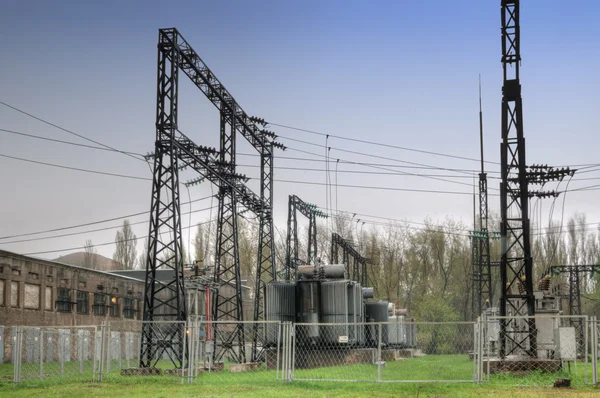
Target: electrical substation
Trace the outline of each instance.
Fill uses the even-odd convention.
[[[312,204],[302,190],[287,196],[287,225],[278,248],[274,218],[275,162],[286,148],[272,128],[267,115],[250,116],[175,26],[158,30],[154,151],[142,157],[152,168],[148,235],[143,267],[136,271],[89,271],[0,250],[0,277],[10,276],[0,295],[15,314],[39,273],[50,278],[39,287],[38,310],[81,314],[95,328],[70,334],[66,328],[83,325],[61,315],[40,317],[39,323],[62,323],[54,341],[46,329],[12,331],[10,355],[16,359],[23,347],[38,347],[40,353],[24,355],[15,362],[15,381],[21,381],[23,363],[40,363],[39,378],[44,378],[44,356],[62,364],[76,359],[82,375],[87,361],[92,361],[94,380],[102,380],[118,360],[122,376],[174,375],[189,380],[204,375],[276,371],[276,380],[334,380],[330,373],[341,367],[352,367],[377,381],[405,381],[385,374],[385,370],[412,361],[434,361],[436,355],[447,355],[450,362],[463,362],[467,377],[441,374],[432,379],[482,383],[492,375],[517,375],[532,372],[570,377],[581,363],[590,364],[595,382],[598,378],[598,330],[594,330],[596,319],[582,312],[582,293],[600,273],[600,266],[593,261],[570,264],[551,257],[542,273],[534,265],[536,249],[532,244],[532,200],[555,199],[563,193],[556,185],[569,180],[580,170],[572,166],[527,163],[521,76],[521,17],[519,0],[500,0],[501,55],[502,75],[500,137],[485,135],[480,77],[479,84],[479,152],[473,196],[473,219],[466,236],[450,231],[447,236],[465,236],[468,245],[465,275],[464,317],[446,318],[444,298],[436,307],[401,299],[398,291],[411,291],[418,284],[412,274],[390,288],[384,282],[394,273],[404,272],[404,262],[424,260],[423,281],[428,279],[428,253],[415,249],[410,259],[390,249],[386,260],[396,267],[375,281],[373,275],[387,243],[358,242],[361,219],[354,215]],[[214,237],[208,233],[213,252],[187,265],[183,221],[180,187],[202,184],[216,190],[217,212]],[[197,96],[215,105],[219,121],[208,135],[220,144],[215,148],[194,142],[180,127],[180,81],[190,81]],[[251,270],[243,277],[240,224],[248,215],[256,221],[256,250]],[[238,144],[240,138],[259,160],[259,179],[251,178],[240,172]],[[500,141],[499,176],[489,182],[489,161],[484,160],[484,141]],[[124,302],[123,325],[112,327],[104,307],[116,318]],[[442,265],[444,287],[424,287],[432,297],[445,290],[448,276]],[[346,233],[332,225],[341,219],[351,225]],[[489,208],[489,195],[499,196],[499,209]],[[181,182],[180,172],[195,173],[192,180]],[[208,257],[214,258],[212,267],[203,263]],[[79,348],[69,348],[69,341],[77,341]],[[404,247],[416,247],[418,243],[406,241]],[[428,318],[420,320],[415,307]],[[325,152],[331,151],[326,134]],[[88,278],[97,290],[86,285]],[[86,298],[93,293],[93,304]]]

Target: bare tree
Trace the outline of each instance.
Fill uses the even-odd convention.
[[[97,269],[97,258],[96,256],[97,252],[94,247],[91,240],[86,240],[84,247],[85,252],[84,255],[84,267],[92,269]]]
[[[125,269],[134,269],[137,256],[137,251],[136,247],[137,243],[137,237],[132,230],[128,220],[124,220],[123,227],[121,230],[117,231],[115,239],[116,249],[113,255],[113,260],[120,264]]]
[[[146,269],[147,258],[148,254],[148,240],[146,237],[144,240],[144,245],[143,249],[138,258],[137,264],[135,268],[138,269]]]

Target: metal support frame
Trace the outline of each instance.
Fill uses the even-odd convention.
[[[331,250],[331,263],[338,263],[339,259],[339,249],[342,249],[342,261],[345,265],[347,274],[350,279],[359,283],[363,286],[367,286],[368,280],[366,265],[371,263],[369,259],[363,256],[354,248],[352,244],[338,234],[336,233],[332,233]],[[353,264],[350,264],[350,257],[352,258]]]
[[[286,258],[285,277],[286,281],[295,280],[297,276],[297,266],[303,264],[309,264],[317,260],[317,226],[316,217],[327,218],[326,214],[317,209],[316,205],[304,201],[295,195],[290,195],[288,201],[288,214],[286,244]],[[309,231],[307,253],[306,261],[299,258],[299,246],[297,216],[298,212],[309,219]],[[292,269],[294,273],[292,276]]]
[[[144,303],[144,321],[162,320],[185,321],[187,317],[182,270],[183,264],[178,170],[186,165],[212,183],[219,186],[219,204],[215,282],[231,284],[237,289],[233,297],[218,296],[214,302],[213,313],[216,320],[225,317],[238,321],[243,317],[239,263],[239,252],[237,246],[237,203],[242,205],[272,225],[272,208],[265,200],[252,192],[245,184],[249,180],[235,171],[235,137],[238,132],[263,156],[272,157],[273,146],[282,146],[269,140],[273,135],[261,130],[239,105],[193,49],[175,28],[159,29],[157,111],[156,124],[157,132],[154,159],[154,169]],[[178,95],[178,75],[180,69],[218,109],[221,117],[220,129],[221,151],[196,145],[179,130],[177,125]],[[172,328],[168,335],[158,336],[149,323],[145,323],[142,332],[140,366],[155,366],[165,351],[177,368],[185,366],[185,331]],[[243,343],[240,351],[233,350],[229,343],[236,340],[243,341],[243,328],[238,328],[226,341],[224,348],[218,355],[230,351],[233,356],[243,356]],[[162,282],[155,277],[158,268],[168,268],[174,270],[174,281]],[[272,179],[267,183],[272,187]]]
[[[533,292],[533,267],[531,254],[528,200],[528,183],[526,169],[525,142],[524,138],[521,89],[519,73],[521,57],[520,48],[520,21],[519,0],[501,0],[503,86],[502,91],[502,113],[501,182],[500,189],[502,253],[500,269],[501,285],[500,316],[535,315],[535,302]],[[536,355],[537,349],[536,339],[537,335],[533,318],[529,318],[527,328],[519,332],[507,330],[507,321],[504,317],[500,323],[500,356],[504,358],[518,348],[532,356]]]
[[[178,53],[174,45],[160,42],[158,54],[158,81],[156,123],[156,136],[150,222],[148,237],[148,254],[146,262],[146,270],[143,319],[140,367],[154,367],[165,352],[176,367],[182,367],[184,363],[183,341],[186,332],[172,327],[164,336],[147,321],[164,320],[185,321],[187,316],[184,292],[180,205],[178,168],[179,162],[178,150],[174,145],[178,119]],[[156,277],[156,269],[173,269],[174,279],[168,282],[162,281]]]
[[[213,314],[215,320],[230,320],[243,321],[243,306],[240,259],[238,240],[238,228],[237,195],[228,184],[221,183],[219,187],[219,205],[217,221],[217,226],[214,282],[234,287],[234,292],[232,296],[218,294],[214,302]],[[226,108],[221,110],[220,129],[220,162],[229,175],[235,175],[236,133],[236,119],[231,117]],[[244,331],[243,324],[236,324],[232,331],[221,331],[222,343],[222,350],[214,350],[214,360],[219,361],[228,350],[238,361],[244,362],[245,356]],[[227,349],[234,346],[236,341],[240,351]],[[230,129],[226,127],[228,118],[231,122]]]
[[[581,316],[581,274],[590,274],[592,277],[597,274],[600,274],[600,265],[558,265],[549,267],[548,274],[551,275],[568,274],[569,278],[569,315],[574,316]],[[576,328],[580,341],[583,341],[584,333],[584,325],[580,318],[572,318],[571,325]]]
[[[273,152],[271,149],[271,153],[261,152],[261,188],[260,195],[266,206],[270,211],[260,217],[259,226],[259,233],[256,280],[255,284],[254,313],[254,327],[252,351],[252,362],[257,362],[262,356],[262,345],[259,345],[259,326],[258,321],[265,320],[264,307],[264,287],[266,283],[276,279],[273,220],[272,214],[273,200]]]

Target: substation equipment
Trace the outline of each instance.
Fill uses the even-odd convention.
[[[304,264],[288,262],[293,269],[286,270],[286,275],[290,276],[284,281],[274,281],[266,285],[266,319],[272,321],[289,322],[298,323],[295,335],[297,345],[312,347],[311,352],[335,350],[348,350],[381,346],[386,348],[401,349],[413,349],[416,345],[416,326],[413,319],[408,317],[408,311],[403,309],[396,310],[394,303],[373,300],[374,292],[372,287],[363,286],[361,282],[366,280],[366,268],[362,266],[369,261],[359,254],[345,239],[334,233],[332,237],[332,252],[336,253],[341,249],[345,264]],[[267,332],[266,344],[273,346],[278,341],[275,327]],[[351,267],[349,258],[356,258]],[[380,329],[377,323],[383,323]]]

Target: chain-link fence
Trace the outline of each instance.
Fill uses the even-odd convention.
[[[549,314],[545,315],[508,317],[487,317],[482,320],[483,354],[481,365],[487,381],[501,384],[531,386],[552,386],[555,382],[560,383],[567,379],[573,387],[595,382],[597,378],[597,329],[587,316],[566,316]]]
[[[474,382],[479,380],[478,368],[472,359],[475,346],[475,334],[476,324],[471,322],[437,323],[390,322],[386,323],[343,323],[329,324],[323,323],[295,324],[293,347],[293,380],[328,381],[424,382],[431,381]]]
[[[231,322],[225,321],[209,322],[199,320],[188,323],[187,331],[188,341],[188,363],[186,374],[189,383],[222,383],[232,381],[256,384],[271,383],[275,382],[282,372],[282,328],[279,322]]]
[[[99,353],[96,342],[101,337],[97,326],[58,327],[23,327],[16,327],[14,351],[15,355],[14,378],[15,383],[26,381],[39,381],[46,380],[91,381],[96,378],[99,368]]]
[[[598,382],[598,359],[600,355],[600,324],[595,317],[579,316],[538,315],[534,317],[486,317],[477,322],[412,322],[404,321],[381,323],[316,323],[207,321],[201,318],[183,322],[113,322],[95,326],[59,327],[16,327],[13,336],[14,382],[33,382],[125,380],[140,383],[152,378],[159,378],[166,382],[181,383],[265,385],[283,380],[398,382],[482,382],[512,386],[550,386],[559,379],[569,379],[573,387]]]

